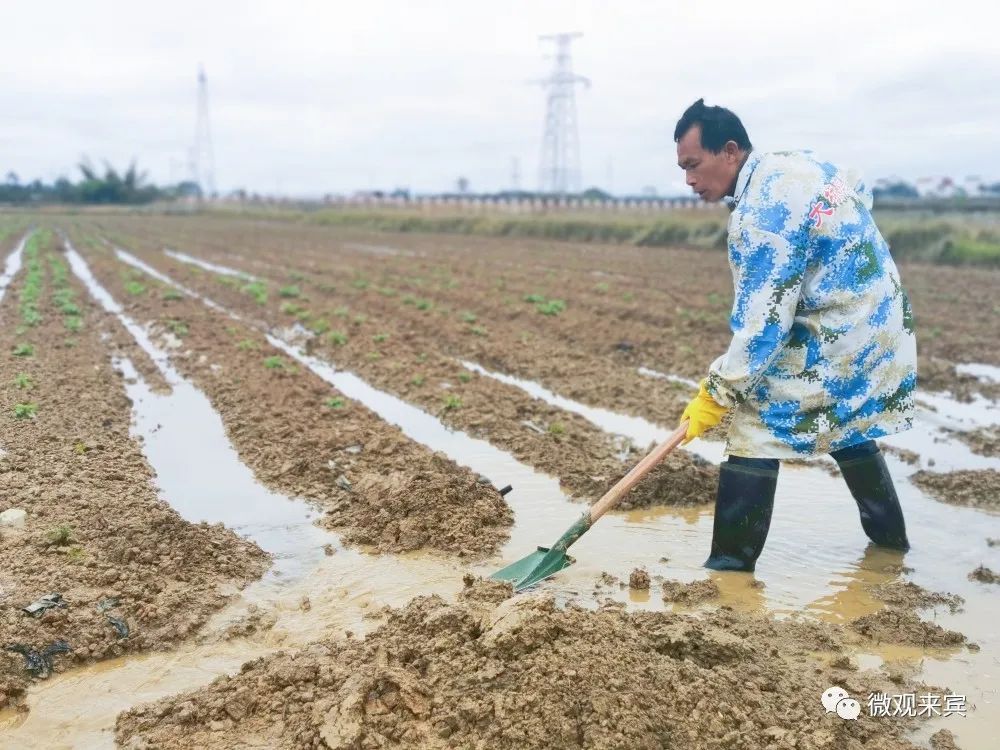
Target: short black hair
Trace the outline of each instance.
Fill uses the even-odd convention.
[[[676,143],[695,125],[699,125],[701,130],[701,147],[717,155],[729,140],[734,141],[742,149],[746,151],[752,150],[752,146],[746,130],[739,118],[731,110],[717,106],[706,106],[702,97],[687,109],[677,123],[674,133],[674,139]]]

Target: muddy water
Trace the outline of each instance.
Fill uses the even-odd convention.
[[[168,653],[132,657],[55,677],[31,690],[28,718],[0,716],[0,742],[16,747],[109,747],[115,714],[131,705],[201,685],[220,674],[235,671],[245,660],[281,647],[293,647],[345,629],[361,632],[373,624],[364,615],[385,604],[400,604],[418,593],[452,594],[461,586],[459,562],[429,555],[377,556],[339,548],[332,556],[318,555],[315,547],[290,567],[293,575],[273,575],[252,587],[210,623],[200,641]],[[604,570],[625,581],[633,567],[644,567],[654,576],[686,581],[712,577],[723,591],[720,603],[789,616],[799,612],[841,623],[881,608],[868,592],[869,586],[896,578],[884,568],[902,560],[897,553],[867,549],[853,503],[841,480],[814,468],[785,467],[780,478],[770,539],[755,574],[765,588],[751,587],[752,575],[710,573],[701,568],[711,534],[710,506],[693,509],[649,509],[607,516],[572,548],[578,563],[544,585],[562,598],[594,603],[599,596],[617,599],[634,608],[663,608],[657,585],[644,594],[607,586],[595,595],[595,581]],[[942,720],[965,748],[990,747],[998,729],[996,695],[1000,645],[995,631],[996,595],[965,577],[980,562],[1000,569],[1000,550],[986,548],[985,537],[1000,537],[1000,518],[931,501],[902,478],[915,469],[891,457],[914,548],[904,559],[913,570],[909,578],[929,589],[958,593],[966,598],[965,612],[954,615],[939,610],[932,615],[940,625],[962,631],[983,648],[980,652],[876,648],[856,654],[862,668],[881,669],[884,662],[905,661],[921,666],[923,679],[968,694],[970,715]],[[496,485],[512,484],[515,490],[507,497],[517,516],[512,538],[498,558],[475,567],[483,575],[555,539],[583,510],[564,498],[555,480],[532,470],[491,445],[445,428],[434,418],[325,363],[300,353],[292,341],[272,337],[271,341],[414,438],[487,476]],[[937,469],[971,460],[953,440],[935,443],[944,424],[972,425],[972,420],[994,419],[994,410],[965,411],[946,400],[934,400],[939,411],[922,414],[920,446],[934,457]],[[174,432],[183,422],[164,421],[153,394],[143,393],[135,379],[136,429],[150,446],[158,432]],[[277,617],[274,626],[253,636],[227,640],[221,634],[253,604]],[[164,489],[178,471],[197,476],[203,473],[171,460],[170,451],[182,449],[169,439],[149,452]],[[666,427],[616,419],[601,425],[642,445],[666,435]],[[692,447],[712,461],[721,458],[721,444],[697,441]],[[253,516],[249,514],[228,522],[254,533]],[[221,432],[210,453],[231,450]],[[206,497],[206,506],[227,490],[225,483]],[[620,415],[595,411],[588,417],[598,421]],[[299,519],[298,531],[310,528],[307,511]],[[270,503],[292,503],[286,498],[271,496]],[[902,436],[889,442],[905,447]],[[176,391],[182,379],[170,378]]]
[[[16,274],[20,270],[22,263],[23,251],[30,233],[27,233],[19,242],[6,258],[3,272],[0,276],[0,300],[2,300],[8,287]]]

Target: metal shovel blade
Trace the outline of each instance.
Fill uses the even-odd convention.
[[[574,563],[575,559],[564,552],[543,547],[538,547],[536,551],[525,557],[503,568],[489,577],[494,580],[513,582],[515,592],[518,592],[555,574]]]

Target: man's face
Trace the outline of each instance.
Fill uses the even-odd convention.
[[[729,141],[721,151],[717,154],[703,148],[701,142],[701,126],[696,124],[689,129],[677,143],[678,164],[685,171],[687,184],[705,201],[716,202],[728,195],[732,195],[744,154],[734,141]]]

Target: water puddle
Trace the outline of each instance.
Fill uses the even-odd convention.
[[[983,381],[993,383],[1000,383],[1000,367],[992,365],[976,363],[958,364],[955,371],[961,374],[969,374]]]
[[[222,275],[255,281],[256,277],[244,272],[233,269],[206,261],[169,248],[164,248],[163,253],[170,257],[185,263]],[[123,253],[120,249],[116,248],[116,252]]]
[[[667,380],[667,381],[687,386],[695,390],[699,389],[699,383],[691,379],[666,373],[644,367],[640,367],[636,369],[640,375],[657,379]]]
[[[23,237],[9,254],[6,259],[3,272],[0,276],[0,300],[2,300],[11,282],[19,271],[22,265],[23,253],[24,248],[31,233],[29,232]]]

